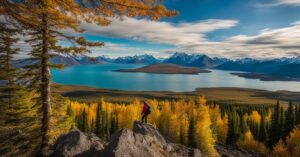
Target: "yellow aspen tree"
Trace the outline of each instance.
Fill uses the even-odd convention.
[[[225,144],[227,139],[228,129],[228,116],[226,113],[225,115],[222,119],[220,115],[217,119],[217,137],[218,141]]]
[[[179,142],[182,144],[187,145],[188,143],[188,135],[189,121],[188,117],[186,113],[182,113],[179,118],[180,124],[180,129]]]
[[[150,100],[148,101],[150,106],[151,106],[152,111],[149,117],[147,118],[149,118],[149,122],[155,127],[157,127],[160,120],[160,115],[161,113],[158,106],[158,101],[155,99]]]
[[[259,125],[261,121],[261,117],[259,113],[257,112],[259,111],[252,111],[249,118],[251,118],[249,119],[255,123],[255,124]]]
[[[255,140],[251,132],[252,131],[248,131],[237,141],[237,145],[247,150],[254,151],[264,154],[267,154],[268,152],[268,150],[266,146],[262,143]]]
[[[199,96],[199,105],[197,109],[196,110],[196,145],[200,150],[206,154],[211,157],[218,156],[218,154],[214,147],[215,147],[215,140],[211,129],[211,125],[212,125],[209,113],[209,108],[210,107],[206,106],[206,102],[205,98],[201,96],[200,98]]]

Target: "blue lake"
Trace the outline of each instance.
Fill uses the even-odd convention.
[[[62,70],[52,69],[52,81],[56,83],[68,85],[78,85],[95,87],[100,88],[141,91],[192,91],[196,88],[219,87],[234,87],[249,88],[262,89],[274,91],[279,90],[300,91],[300,82],[290,81],[261,81],[257,79],[250,79],[242,78],[237,76],[231,75],[229,71],[214,70],[210,73],[201,73],[197,75],[169,74],[158,74],[136,73],[115,72],[112,70],[132,68],[133,69],[145,65],[123,64],[104,64],[102,65],[84,65],[69,67]]]

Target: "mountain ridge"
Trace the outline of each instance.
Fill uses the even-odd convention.
[[[114,63],[121,64],[146,64],[165,63],[169,63],[178,65],[182,66],[202,68],[235,71],[239,71],[253,73],[260,73],[268,75],[271,77],[274,76],[300,78],[300,56],[293,57],[289,58],[284,57],[282,58],[268,59],[262,60],[264,59],[245,58],[241,58],[234,60],[229,59],[220,57],[210,57],[204,54],[192,54],[182,53],[176,52],[168,58],[164,59],[158,59],[151,55],[140,55],[112,58],[104,56],[93,57],[85,56],[57,55],[51,58],[51,63],[58,64],[63,64],[67,67],[79,65],[104,64]],[[19,68],[32,63],[29,59],[23,59],[19,60],[15,60],[14,65]]]

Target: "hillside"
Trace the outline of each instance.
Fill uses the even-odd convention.
[[[167,74],[192,74],[205,73],[209,73],[210,71],[198,68],[186,67],[179,66],[174,64],[158,63],[150,65],[135,69],[120,69],[115,71],[122,72],[137,72],[150,73]]]

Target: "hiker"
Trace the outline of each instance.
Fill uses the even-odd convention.
[[[147,123],[147,117],[151,112],[151,108],[146,102],[145,100],[144,102],[142,111],[141,115],[142,113],[142,123]]]

